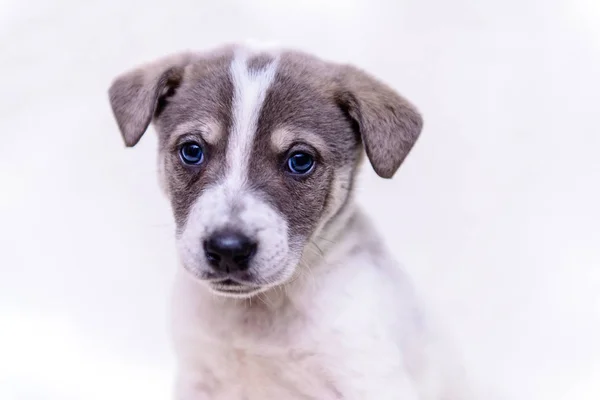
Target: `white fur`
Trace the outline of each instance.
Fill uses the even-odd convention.
[[[247,50],[243,49],[237,54],[232,63],[230,71],[234,87],[233,110],[233,125],[230,135],[227,153],[228,175],[225,184],[234,188],[242,187],[247,176],[247,170],[260,112],[266,93],[274,78],[277,67],[277,59],[268,65],[266,69],[251,73],[247,66],[248,55]]]

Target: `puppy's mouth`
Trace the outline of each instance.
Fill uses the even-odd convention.
[[[223,280],[208,282],[209,286],[215,293],[226,296],[235,297],[247,297],[256,293],[262,290],[260,286],[245,284],[228,278]]]

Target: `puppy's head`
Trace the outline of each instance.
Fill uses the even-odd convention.
[[[171,56],[118,76],[109,90],[111,105],[126,145],[135,146],[152,121],[159,136],[159,173],[162,184],[171,202],[177,227],[177,243],[184,268],[219,294],[244,297],[284,282],[294,275],[306,245],[346,204],[355,172],[364,149],[376,173],[385,178],[392,177],[417,139],[422,127],[422,118],[409,103],[384,84],[354,67],[326,62],[298,52],[252,52],[244,47],[231,46],[208,53],[188,53]]]

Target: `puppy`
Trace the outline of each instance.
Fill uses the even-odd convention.
[[[423,121],[416,109],[387,85],[355,67],[328,62],[297,51],[261,51],[234,44],[202,53],[192,52],[170,56],[118,76],[108,91],[112,108],[126,146],[136,145],[152,121],[159,138],[159,179],[172,205],[180,265],[173,301],[173,325],[178,368],[176,400],[291,400],[296,399],[457,400],[469,398],[461,369],[429,321],[406,276],[389,255],[368,220],[353,202],[352,189],[364,152],[378,176],[392,178],[420,135]]]

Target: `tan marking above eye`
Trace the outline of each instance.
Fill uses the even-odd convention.
[[[272,132],[271,137],[271,145],[274,151],[278,153],[282,153],[288,150],[293,143],[298,142],[302,142],[312,146],[321,154],[327,153],[327,146],[322,137],[314,133],[314,132],[290,128],[279,128]]]
[[[205,122],[193,121],[188,121],[178,125],[171,134],[171,143],[174,144],[181,136],[195,133],[199,135],[205,142],[211,145],[216,145],[224,136],[222,127],[219,123],[212,121]]]

